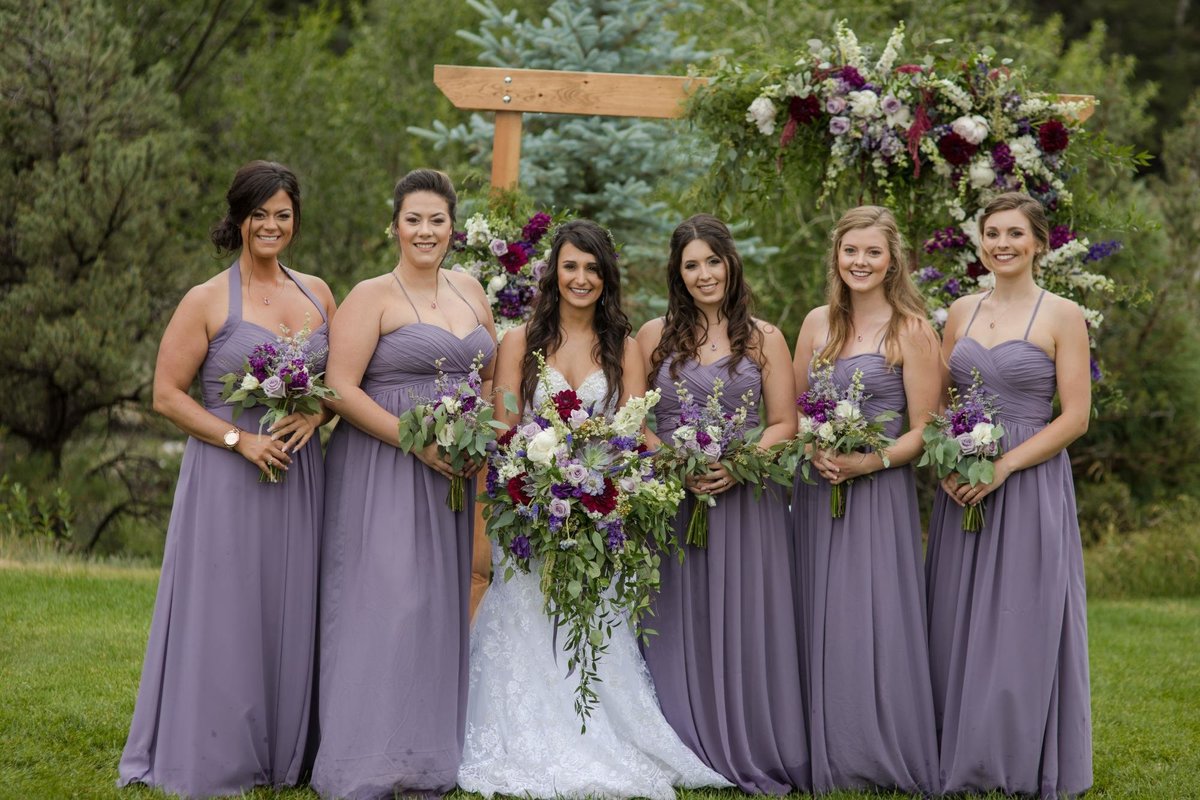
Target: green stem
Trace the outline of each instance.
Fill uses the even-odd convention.
[[[708,536],[708,504],[701,500],[697,500],[688,527],[685,540],[688,545],[700,548],[706,548]]]

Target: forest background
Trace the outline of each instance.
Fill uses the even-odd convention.
[[[1032,83],[1050,91],[1094,94],[1100,103],[1088,129],[1153,157],[1135,174],[1089,165],[1091,185],[1117,227],[1087,232],[1093,240],[1119,238],[1124,248],[1105,262],[1106,274],[1135,289],[1109,311],[1098,347],[1106,371],[1091,431],[1071,448],[1084,534],[1105,587],[1141,582],[1140,594],[1200,595],[1200,298],[1195,254],[1200,250],[1200,12],[1187,0],[995,0],[705,0],[451,0],[436,4],[375,0],[310,3],[297,0],[0,0],[0,286],[0,545],[154,561],[160,557],[183,436],[148,409],[153,365],[160,332],[185,289],[227,266],[206,239],[234,170],[252,157],[280,160],[298,171],[303,189],[303,222],[289,264],[324,277],[340,298],[358,281],[394,266],[394,250],[385,237],[392,184],[407,169],[431,165],[450,172],[466,201],[459,222],[486,197],[490,149],[489,120],[454,109],[432,84],[434,63],[672,74],[710,70],[714,55],[756,63],[785,63],[813,37],[829,39],[836,20],[846,18],[862,40],[882,43],[897,21],[905,20],[912,50],[937,45],[967,55],[988,46],[1029,70]],[[521,182],[535,203],[578,211],[612,227],[622,245],[635,325],[661,311],[666,238],[679,219],[701,210],[690,193],[713,150],[683,122],[528,117]],[[734,218],[762,318],[777,322],[792,340],[807,309],[822,302],[827,231],[838,210],[785,196],[749,218]]]

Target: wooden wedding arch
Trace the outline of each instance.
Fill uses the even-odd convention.
[[[703,77],[692,77],[437,65],[434,69],[434,84],[458,109],[495,112],[491,185],[495,189],[509,189],[518,187],[523,113],[541,113],[594,116],[640,117],[669,119],[684,116],[686,99],[709,80]],[[490,578],[490,546],[477,508],[473,552],[473,573],[471,603],[472,616],[486,589]],[[1059,95],[1059,100],[1087,102],[1079,114],[1080,122],[1088,119],[1094,111],[1095,98],[1088,95]]]

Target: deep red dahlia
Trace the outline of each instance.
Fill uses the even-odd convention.
[[[528,505],[531,501],[531,496],[527,494],[524,488],[524,481],[528,473],[524,473],[509,480],[506,485],[506,490],[509,496],[516,505]]]
[[[938,147],[943,157],[951,164],[957,166],[966,166],[977,151],[977,145],[971,143],[955,132],[950,132],[939,140]]]
[[[617,488],[607,476],[604,480],[604,492],[600,495],[591,495],[585,494],[580,497],[580,501],[588,511],[603,515],[607,515],[615,509],[618,495]]]
[[[498,437],[497,442],[497,447],[506,447],[511,441],[516,432],[516,427],[511,427]]]
[[[566,389],[555,394],[552,399],[559,416],[562,421],[566,422],[570,419],[571,412],[581,408],[582,404],[576,393],[572,390]]]
[[[793,97],[789,104],[790,116],[801,124],[809,124],[819,118],[821,111],[821,105],[818,98],[814,93],[803,97]]]
[[[510,244],[505,254],[498,257],[498,259],[505,268],[508,273],[515,274],[519,271],[521,267],[528,263],[528,254],[524,248],[515,244]]]
[[[1039,126],[1038,131],[1039,144],[1044,153],[1056,153],[1066,149],[1069,143],[1069,132],[1060,120],[1052,119]]]
[[[968,264],[966,269],[968,276],[977,279],[988,272],[985,266],[978,260],[975,260]]]

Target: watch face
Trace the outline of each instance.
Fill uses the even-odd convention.
[[[240,432],[236,430],[232,430],[225,433],[223,437],[223,441],[227,447],[232,448],[236,446],[240,438]]]

